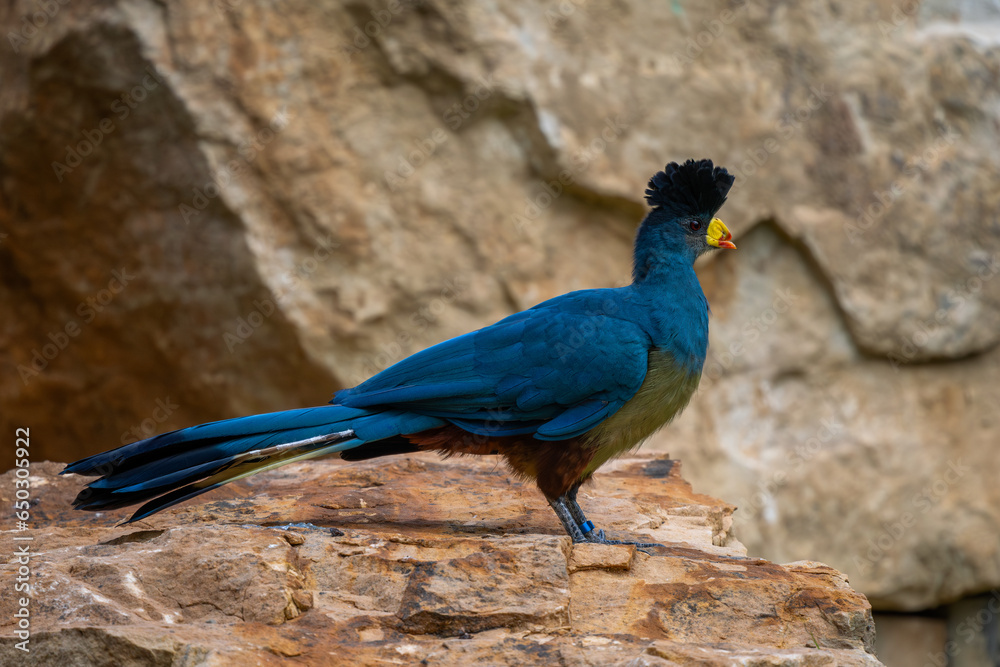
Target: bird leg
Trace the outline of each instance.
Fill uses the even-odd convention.
[[[577,501],[577,496],[580,485],[579,483],[573,486],[566,494],[567,505],[570,512],[579,525],[590,523],[584,514]]]
[[[550,505],[562,523],[564,528],[571,538],[574,543],[580,543],[590,541],[586,538],[589,533],[584,533],[580,525],[586,527],[586,523],[582,524],[576,520],[567,505],[567,501],[566,496],[561,496],[556,499],[547,499]],[[594,530],[590,524],[590,531]]]
[[[607,538],[602,530],[595,530],[592,522],[588,520],[576,500],[579,484],[577,484],[565,494],[554,500],[548,501],[574,543],[588,542],[602,544],[627,545],[635,545],[639,550],[643,550],[654,547],[661,547],[666,546],[658,543],[645,543],[633,541],[613,540]]]

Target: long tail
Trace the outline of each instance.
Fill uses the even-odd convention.
[[[88,510],[110,510],[145,502],[125,523],[133,522],[231,481],[293,462],[342,453],[343,458],[360,459],[413,450],[401,436],[443,426],[445,422],[437,418],[400,411],[378,412],[332,405],[251,416],[209,423],[159,435],[80,460],[67,466],[61,474],[102,475],[87,485],[74,500],[74,508]]]

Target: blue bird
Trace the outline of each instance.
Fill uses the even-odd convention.
[[[104,511],[145,502],[127,521],[135,521],[234,480],[297,461],[334,456],[351,461],[428,450],[449,454],[501,455],[515,474],[535,481],[574,542],[624,543],[608,539],[588,521],[576,500],[578,489],[602,464],[631,450],[682,411],[698,385],[706,356],[708,336],[708,305],[692,265],[698,257],[711,249],[735,248],[726,225],[715,216],[733,184],[734,177],[708,160],[669,164],[651,178],[644,195],[651,208],[635,236],[633,282],[622,288],[581,290],[559,296],[479,330],[448,340],[408,357],[357,386],[338,391],[329,405],[237,418],[195,426],[145,439],[69,464],[63,472],[98,476],[73,501],[78,509]]]

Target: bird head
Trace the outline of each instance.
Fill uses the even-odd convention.
[[[698,160],[688,160],[680,165],[673,162],[652,177],[645,192],[646,200],[652,208],[644,226],[649,225],[662,245],[673,250],[683,250],[692,260],[709,250],[722,248],[735,249],[730,232],[725,224],[714,216],[723,204],[735,178],[724,168],[714,166],[710,159]]]

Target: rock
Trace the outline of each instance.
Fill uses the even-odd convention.
[[[171,664],[181,659],[214,664],[266,664],[292,655],[312,664],[330,659],[364,665],[388,659],[436,664],[571,662],[575,664],[646,664],[875,665],[871,608],[838,571],[820,563],[802,562],[782,566],[748,556],[729,530],[732,506],[691,491],[675,461],[646,457],[618,460],[580,499],[597,523],[614,534],[629,533],[665,543],[644,553],[630,547],[571,544],[538,491],[507,476],[489,458],[446,460],[426,454],[350,464],[335,461],[295,464],[236,483],[132,525],[116,526],[126,513],[86,513],[68,509],[84,478],[58,475],[61,463],[35,464],[30,478],[35,500],[27,534],[31,536],[31,655],[47,664]],[[5,595],[0,603],[0,661],[12,664],[20,655],[12,638],[16,599]],[[17,564],[0,565],[0,583],[12,590]],[[0,477],[1,489],[12,488],[13,470]]]
[[[612,545],[583,543],[574,545],[568,565],[570,574],[584,570],[627,570],[631,568],[636,549],[635,545]]]
[[[76,458],[151,434],[220,418],[315,404],[417,350],[574,288],[615,286],[628,280],[632,234],[645,209],[641,196],[648,177],[668,160],[708,156],[734,171],[738,181],[724,211],[741,251],[711,259],[698,267],[714,310],[711,358],[701,392],[683,419],[649,445],[684,458],[698,487],[744,507],[741,533],[751,552],[779,561],[819,557],[844,571],[882,609],[921,609],[1000,586],[1000,557],[984,538],[1000,530],[993,371],[1000,332],[998,128],[1000,54],[987,27],[997,14],[989,3],[892,5],[882,2],[807,4],[748,2],[505,3],[503,13],[476,2],[225,2],[111,0],[99,6],[15,1],[0,21],[10,47],[0,50],[0,175],[0,342],[6,351],[0,383],[0,428],[32,427],[35,460]],[[976,472],[934,489],[952,462]],[[915,520],[898,538],[896,526],[909,512]]]

